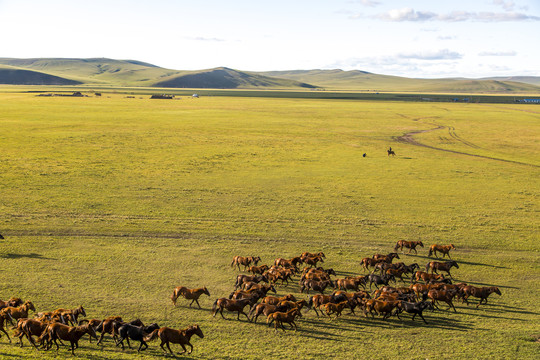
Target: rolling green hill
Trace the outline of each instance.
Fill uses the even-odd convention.
[[[0,58],[0,83],[7,84],[46,85],[74,85],[78,84],[129,87],[199,88],[226,89],[278,89],[295,90],[321,88],[328,90],[398,92],[465,93],[540,93],[540,77],[519,77],[476,79],[417,79],[371,73],[363,71],[323,70],[306,70],[259,72],[245,72],[224,67],[194,71],[185,71],[168,69],[136,60],[120,60],[101,58],[78,59],[74,58],[46,58],[24,59]]]
[[[75,85],[82,84],[82,82],[48,74],[42,72],[6,67],[0,67],[0,84],[21,85]]]
[[[223,67],[219,68],[181,74],[172,76],[168,79],[156,83],[153,85],[160,87],[185,88],[222,88],[226,89],[245,88],[267,88],[271,87],[282,88],[315,88],[316,86],[293,80],[271,77],[245,72],[243,72]]]
[[[474,79],[455,79],[451,78],[439,79],[417,79],[394,76],[375,74],[357,70],[347,71],[337,70],[316,70],[282,71],[262,72],[263,75],[283,78],[310,83],[331,90],[361,90],[384,91],[437,92],[471,92],[476,93],[480,92],[489,93],[528,92],[539,92],[540,88],[532,82],[528,83],[515,81],[505,81],[493,79],[480,80]]]

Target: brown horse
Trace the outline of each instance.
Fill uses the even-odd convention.
[[[284,313],[282,312],[275,312],[268,315],[267,320],[267,324],[270,325],[273,321],[276,333],[278,325],[285,331],[283,324],[285,322],[289,324],[293,328],[297,331],[297,326],[294,321],[296,316],[301,316],[300,310],[294,308]]]
[[[246,270],[254,274],[262,274],[269,269],[268,265],[264,264],[266,265],[256,266],[251,266]]]
[[[365,270],[369,271],[369,267],[375,267],[379,262],[379,261],[372,258],[363,258],[361,261],[361,263],[363,267]]]
[[[60,317],[62,323],[66,324],[70,322],[72,326],[74,323],[78,323],[78,319],[79,315],[86,316],[86,314],[85,310],[82,306],[82,305],[74,309],[65,309],[61,308],[53,311],[51,315],[51,317],[55,317],[56,316]]]
[[[455,267],[459,269],[459,266],[456,261],[452,260],[451,261],[443,262],[438,262],[434,261],[430,262],[426,265],[426,271],[427,273],[430,269],[433,275],[433,273],[437,274],[439,270],[447,272],[448,276],[452,277],[450,273],[450,268]]]
[[[36,311],[36,310],[32,302],[28,301],[17,307],[6,307],[0,310],[0,317],[4,317],[8,319],[13,326],[13,320],[21,318],[27,318],[29,310]]]
[[[309,290],[311,289],[315,291],[317,291],[323,294],[325,289],[329,286],[334,286],[334,283],[330,280],[318,281],[310,280],[306,280],[303,282],[301,282],[301,292],[303,293],[304,289],[309,295]]]
[[[452,302],[452,300],[455,296],[457,293],[457,291],[449,290],[438,290],[432,289],[427,292],[427,297],[432,300],[433,305],[437,308],[436,303],[437,301],[441,301],[446,303],[449,305],[449,309],[452,308],[456,312],[457,312]]]
[[[70,342],[72,355],[74,355],[74,351],[78,346],[78,342],[84,334],[88,334],[93,337],[97,338],[94,328],[88,324],[82,325],[75,327],[68,326],[60,323],[53,323],[48,325],[46,329],[40,337],[40,341],[47,339],[48,343],[47,347],[49,350],[53,343],[55,344],[58,352],[59,346],[56,340],[58,339]]]
[[[293,294],[288,294],[282,297],[271,296],[267,296],[262,299],[261,303],[271,304],[272,305],[277,305],[279,302],[288,300],[289,301],[296,301],[296,299]]]
[[[434,281],[440,281],[444,280],[444,276],[440,274],[430,274],[426,272],[420,271],[416,271],[411,277],[411,282],[416,282],[420,280],[425,281],[423,282],[428,283]]]
[[[9,301],[4,301],[0,300],[0,309],[2,309],[6,307],[16,307],[22,305],[23,303],[22,299],[13,297],[8,300]]]
[[[200,309],[201,307],[198,301],[199,297],[203,294],[210,296],[210,294],[206,287],[201,288],[191,289],[182,286],[180,287],[176,287],[173,292],[174,293],[170,296],[174,306],[176,306],[176,302],[177,298],[181,295],[188,300],[192,300],[189,306],[191,306],[195,301]]]
[[[249,322],[251,322],[250,318],[244,311],[245,305],[253,305],[257,300],[253,301],[252,299],[245,299],[235,300],[224,298],[218,298],[214,303],[212,309],[212,314],[214,318],[218,310],[224,320],[223,309],[227,310],[231,312],[237,312],[238,314],[237,319],[239,320],[240,313],[241,314],[245,315]]]
[[[487,304],[487,299],[490,294],[495,293],[501,296],[502,295],[498,287],[480,287],[480,288],[473,286],[463,286],[460,291],[462,299],[469,305],[468,298],[471,296],[475,297],[480,298],[480,300],[476,307],[478,308],[481,303],[485,300],[485,304]]]
[[[359,290],[359,286],[361,286],[365,288],[366,281],[365,277],[361,276],[359,277],[350,278],[342,279],[337,279],[335,282],[335,286],[333,286],[337,289],[344,290],[352,290],[357,291]]]
[[[244,265],[244,270],[253,263],[255,265],[257,265],[260,260],[261,262],[261,258],[258,256],[250,256],[246,257],[238,256],[234,256],[231,265],[231,267],[237,266],[239,271],[240,269],[240,265]]]
[[[301,257],[313,257],[318,256],[324,258],[325,258],[325,254],[323,252],[313,253],[307,252],[305,252],[301,254]]]
[[[398,254],[394,252],[395,253],[390,253],[386,255],[379,254],[375,254],[372,258],[377,261],[380,262],[392,263],[393,259],[400,259],[399,255]]]
[[[447,245],[439,245],[435,244],[430,246],[429,252],[428,256],[430,257],[433,253],[436,257],[438,257],[437,252],[441,252],[443,255],[443,259],[447,254],[449,258],[451,258],[449,253],[451,249],[456,249],[454,245],[453,244]]]
[[[402,252],[404,247],[409,249],[408,254],[410,254],[412,250],[414,250],[416,255],[417,253],[416,247],[419,246],[424,247],[422,241],[413,241],[399,240],[396,244],[393,251],[397,251],[399,248]]]
[[[337,303],[331,303],[331,302],[324,305],[325,309],[326,315],[330,317],[330,314],[335,313],[338,318],[342,313],[345,307],[349,305],[349,300],[344,300],[344,301]]]
[[[170,353],[173,354],[169,344],[172,343],[180,344],[183,349],[183,353],[187,352],[186,345],[190,345],[190,351],[187,353],[191,353],[193,351],[193,347],[190,342],[191,336],[196,335],[200,337],[200,338],[204,338],[204,334],[198,325],[194,325],[182,330],[178,330],[167,327],[163,327],[159,329],[153,331],[144,338],[144,341],[150,341],[158,337],[160,338],[161,342],[160,347],[166,352],[164,346],[166,345]]]

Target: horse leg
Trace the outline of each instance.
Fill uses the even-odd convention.
[[[180,343],[181,347],[183,348],[183,352],[182,352],[178,354],[182,354],[186,353],[187,350],[184,344],[182,343]],[[170,348],[167,342],[167,346],[169,349],[170,351]],[[172,351],[171,352],[172,354]]]
[[[197,304],[199,308],[200,310],[201,308],[201,307],[198,301],[198,299],[195,299],[195,301]]]
[[[223,319],[225,319],[224,315],[223,314],[223,308],[220,308],[220,313]]]
[[[192,344],[188,342],[187,345],[191,346],[190,347],[190,352],[189,350],[188,354],[192,353],[193,349],[193,348]]]
[[[424,317],[423,318],[422,312],[421,312],[417,314],[421,317],[425,324],[428,324]]]
[[[195,300],[194,298],[191,303],[190,302],[189,307],[191,307],[191,306]]]
[[[10,344],[12,342],[10,338],[8,333],[6,331],[3,326],[1,327],[0,328],[0,329],[7,337],[9,341]]]
[[[248,322],[252,322],[251,321],[248,315],[242,310],[241,313],[245,315],[248,320]],[[239,317],[239,315],[237,316]],[[237,319],[239,320],[239,318]]]

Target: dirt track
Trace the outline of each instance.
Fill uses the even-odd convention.
[[[454,139],[472,148],[480,148],[480,147],[463,139],[455,133],[455,128],[446,126],[433,124],[437,126],[431,129],[414,131],[406,133],[400,136],[394,137],[393,138],[396,142],[412,145],[419,146],[435,150],[453,153],[457,154],[498,161],[523,165],[535,167],[540,167],[539,165],[527,163],[511,160],[487,156],[475,154],[459,151],[446,149],[424,144],[418,141],[414,136],[418,134],[441,130],[447,129],[450,136]]]

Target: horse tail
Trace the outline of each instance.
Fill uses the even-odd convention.
[[[430,267],[430,263],[431,264],[429,261],[426,265],[426,272],[428,272]]]
[[[431,257],[433,252],[433,247],[430,247],[428,255],[428,257]]]
[[[212,309],[212,313],[215,313],[217,309],[217,304],[219,300],[220,299],[216,299],[214,303],[213,304]]]
[[[231,261],[231,265],[229,266],[233,267],[236,261],[236,257],[234,257],[232,263]]]
[[[399,247],[399,241],[398,241],[395,246],[394,249],[394,251],[397,251]]]
[[[414,284],[414,280],[416,276],[417,271],[414,271],[411,276],[411,284]]]
[[[308,307],[310,310],[313,306],[313,296],[311,296],[308,301]]]
[[[156,329],[154,330],[143,338],[143,342],[144,341],[146,342],[151,341],[158,337],[158,335],[159,329]]]

